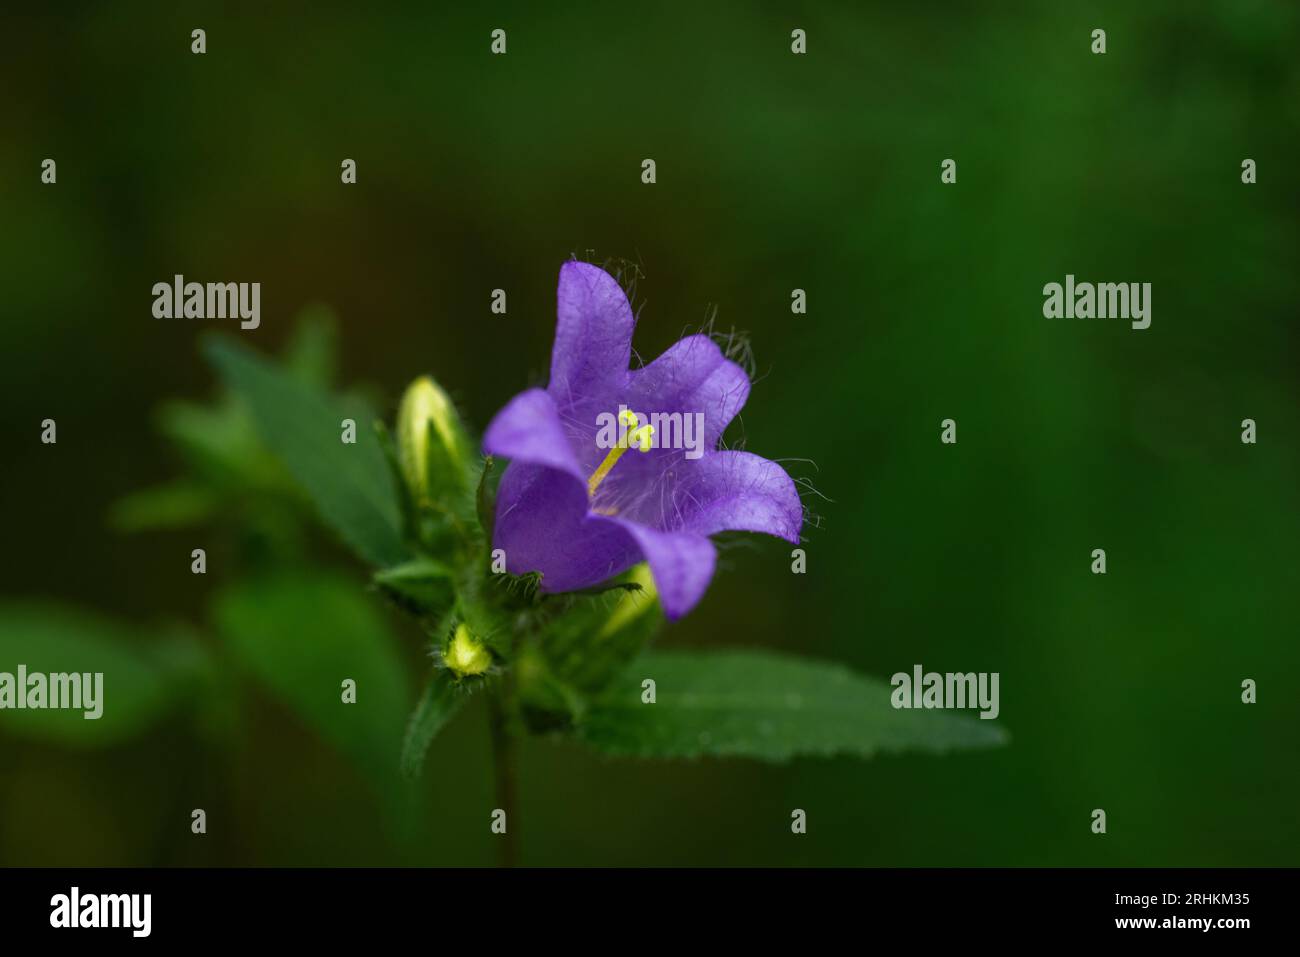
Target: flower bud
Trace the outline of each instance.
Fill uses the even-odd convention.
[[[400,404],[397,421],[398,458],[403,477],[416,504],[426,504],[448,493],[463,489],[466,484],[467,465],[470,459],[468,443],[458,416],[446,393],[427,375],[413,381],[406,391]]]
[[[443,649],[442,656],[444,664],[459,678],[481,675],[488,671],[493,662],[491,653],[483,642],[472,634],[467,625],[462,622],[457,625]]]
[[[612,606],[606,598],[598,598],[575,606],[552,620],[541,635],[541,646],[553,675],[568,686],[581,692],[593,692],[602,688],[640,653],[662,623],[663,617],[653,577],[647,564],[641,562],[618,579],[623,586],[640,586],[635,590],[625,591]]]

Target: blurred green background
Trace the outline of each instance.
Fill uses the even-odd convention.
[[[766,646],[838,661],[877,677],[912,669],[1000,671],[1006,748],[934,758],[623,764],[539,739],[524,744],[518,824],[524,864],[1296,865],[1300,846],[1298,743],[1300,464],[1296,367],[1300,200],[1294,177],[1300,126],[1300,7],[1262,0],[1169,3],[495,4],[490,13],[420,4],[398,13],[310,6],[116,4],[4,15],[0,38],[0,249],[5,601],[45,598],[109,617],[137,641],[182,622],[213,657],[211,598],[231,581],[259,576],[234,519],[196,530],[124,535],[107,526],[112,502],[178,474],[177,454],[154,425],[161,400],[214,394],[197,342],[218,326],[264,352],[281,352],[303,307],[321,302],[337,313],[342,381],[369,383],[386,415],[415,375],[432,372],[480,429],[504,400],[547,373],[558,265],[569,256],[639,264],[637,351],[647,359],[705,319],[751,332],[760,376],[734,437],[813,481],[821,526],[807,529],[808,575],[791,575],[788,547],[760,537],[730,550],[702,606],[663,635],[661,647]],[[486,709],[479,700],[434,743],[409,830],[353,763],[250,681],[209,695],[216,703],[103,749],[65,747],[0,726],[0,862],[7,864],[491,864],[494,860]],[[153,319],[151,285],[179,273],[198,281],[261,281],[262,328],[238,334],[229,323]],[[1153,325],[1042,318],[1042,286],[1069,273],[1082,280],[1152,282]],[[366,573],[323,532],[303,547],[361,595]],[[422,636],[377,600],[364,599],[400,645],[415,692]],[[508,30],[508,55],[489,56],[489,31]],[[189,574],[193,547],[208,548],[208,575]],[[491,289],[508,291],[508,316],[488,312]],[[957,420],[959,444],[940,445],[939,421]],[[190,835],[193,807],[208,810],[208,835]],[[790,314],[791,289],[808,290],[808,315]],[[342,159],[358,161],[358,185],[339,184]],[[1088,573],[1095,547],[1108,550],[1109,574]],[[808,834],[789,833],[793,807],[808,810]],[[57,186],[38,181],[43,158],[58,160]],[[957,159],[958,184],[940,185],[939,163]],[[58,445],[38,442],[45,417],[58,420]],[[1245,677],[1259,681],[1258,705],[1239,702]],[[789,52],[794,27],[808,31],[808,55]],[[1239,182],[1244,157],[1259,163],[1258,185]],[[1258,445],[1239,442],[1244,417],[1258,421]],[[1106,837],[1088,830],[1095,807],[1109,813]],[[1108,53],[1088,52],[1094,27],[1107,29]],[[207,30],[207,55],[189,53],[193,28]],[[657,160],[658,184],[639,182],[644,157]]]

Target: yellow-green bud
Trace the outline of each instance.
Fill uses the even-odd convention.
[[[627,576],[627,581],[641,586],[640,592],[629,592],[622,596],[597,634],[597,640],[608,640],[618,635],[646,616],[658,614],[656,585],[647,563],[642,563],[632,568]]]
[[[405,392],[399,408],[397,423],[398,457],[403,476],[417,504],[427,503],[444,491],[464,486],[468,456],[468,444],[458,416],[449,398],[431,377],[423,376],[414,381]]]
[[[473,635],[463,622],[456,626],[443,651],[443,660],[447,667],[458,677],[482,675],[492,666],[492,656],[485,644]]]
[[[647,564],[641,562],[619,580],[622,584],[639,585],[640,589],[622,594],[612,608],[603,600],[590,601],[553,620],[541,633],[541,647],[552,676],[577,692],[595,692],[601,689],[639,654],[662,623],[663,615],[652,575]]]

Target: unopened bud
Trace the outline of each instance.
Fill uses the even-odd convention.
[[[397,423],[398,458],[404,479],[416,504],[424,504],[465,487],[469,448],[460,420],[449,398],[431,377],[423,376],[412,383],[405,392],[399,408]]]
[[[488,671],[493,662],[491,653],[483,642],[474,636],[465,623],[459,623],[445,645],[442,655],[444,663],[457,677],[476,676]]]

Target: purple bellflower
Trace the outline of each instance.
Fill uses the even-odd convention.
[[[613,277],[594,265],[573,261],[561,267],[557,293],[557,326],[548,387],[519,393],[496,416],[484,434],[484,451],[511,460],[499,484],[493,546],[504,550],[507,570],[514,575],[540,571],[543,592],[564,592],[595,586],[643,560],[648,562],[666,617],[676,620],[693,608],[705,592],[714,572],[716,553],[709,535],[728,530],[761,532],[798,543],[803,519],[802,504],[794,483],[780,465],[750,453],[716,448],[724,430],[746,402],[750,386],[747,374],[706,335],[687,335],[642,369],[629,369],[634,317],[625,293]],[[680,447],[691,422],[701,423],[703,433],[689,450]]]

